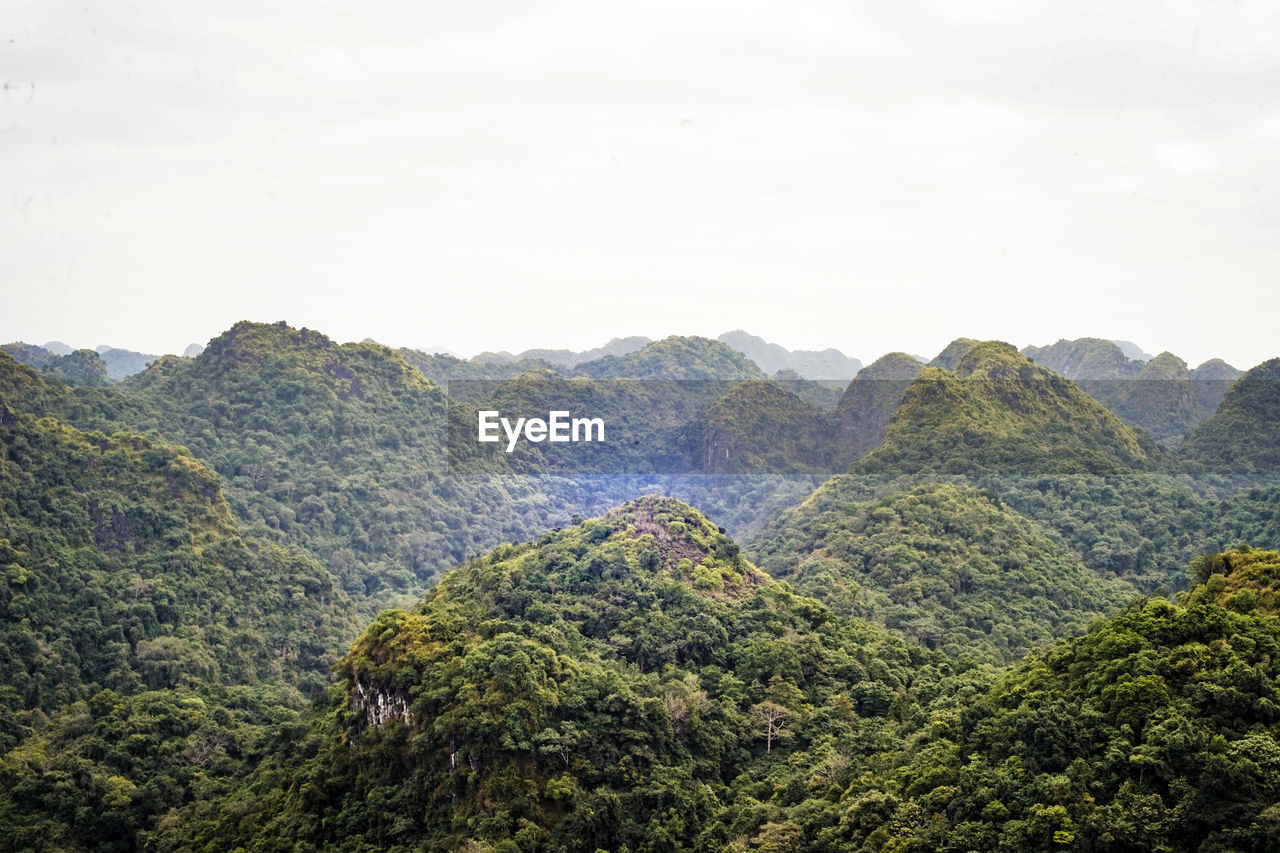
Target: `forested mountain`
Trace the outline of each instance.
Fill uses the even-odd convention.
[[[13,358],[43,373],[75,385],[104,385],[108,380],[117,381],[145,369],[157,356],[102,345],[95,350],[72,350],[64,345],[60,346],[66,352],[56,352],[48,348],[21,343],[11,343],[1,347]]]
[[[323,689],[338,652],[358,628],[351,605],[322,567],[295,551],[241,536],[214,474],[180,448],[161,446],[134,434],[85,432],[22,412],[0,399],[0,639],[0,815],[5,849],[133,850],[169,811],[229,789],[246,770],[246,750],[304,705],[304,694]]]
[[[45,362],[33,370],[0,353],[0,850],[353,850],[580,851],[1269,850],[1280,834],[1276,586],[1280,571],[1280,539],[1276,359],[1235,381],[1229,364],[1209,362],[1194,370],[1168,352],[1147,360],[1101,404],[1075,383],[999,342],[958,338],[929,366],[895,352],[860,371],[839,397],[793,372],[766,371],[721,340],[611,341],[614,351],[568,367],[571,351],[484,354],[472,360],[335,341],[308,329],[240,322],[192,357],[165,357],[126,380],[70,384],[47,366],[98,355],[24,352]],[[477,442],[478,411],[541,417],[562,408],[607,421],[609,440],[588,445]],[[1068,372],[1120,350],[1108,341],[1075,346]],[[1211,418],[1210,386],[1229,387]]]
[[[1046,367],[1071,380],[1090,379],[1120,379],[1137,378],[1145,361],[1127,356],[1115,341],[1096,338],[1081,338],[1069,341],[1064,339],[1050,345],[1041,347],[1029,346],[1022,348],[1021,353],[1036,363]]]
[[[748,357],[766,373],[771,375],[784,370],[794,370],[799,377],[810,379],[832,379],[849,380],[858,373],[862,366],[858,360],[847,356],[832,347],[821,351],[798,350],[792,351],[741,330],[721,334],[717,340],[730,346]]]
[[[160,356],[120,348],[107,346],[100,346],[96,350],[106,367],[108,375],[111,379],[117,381],[142,371]]]
[[[187,447],[226,479],[229,501],[254,535],[300,545],[328,567],[346,591],[372,609],[420,592],[438,571],[500,541],[523,538],[547,527],[560,512],[530,485],[496,474],[474,488],[465,477],[450,476],[446,462],[447,396],[394,352],[377,344],[337,344],[318,332],[275,325],[242,323],[210,342],[206,350],[194,359],[163,358],[126,384],[131,396],[147,407],[144,419],[131,425]]]
[[[517,355],[515,360],[543,360],[559,368],[572,368],[579,364],[608,356],[622,356],[640,349],[653,342],[650,338],[639,336],[615,337],[603,346],[580,352],[568,350],[534,349],[526,350]]]
[[[848,386],[837,407],[836,413],[840,426],[840,441],[848,463],[856,461],[883,441],[886,430],[898,408],[909,385],[920,373],[924,366],[910,355],[895,352],[887,354],[861,370]]]
[[[397,352],[408,363],[441,388],[447,388],[451,380],[505,380],[514,378],[526,372],[553,368],[551,360],[538,358],[495,361],[485,361],[467,360],[441,353],[431,354],[411,349],[401,349]]]
[[[1280,845],[1280,751],[1275,740],[1280,701],[1277,691],[1280,627],[1275,610],[1258,602],[1273,602],[1280,555],[1273,551],[1225,553],[1197,563],[1203,583],[1179,603],[1140,598],[1111,620],[1095,625],[1084,636],[1055,645],[1018,665],[980,699],[932,712],[928,725],[907,741],[878,775],[865,776],[843,792],[840,828],[826,837],[846,849],[900,850],[1269,851]]]
[[[1071,341],[1062,340],[1048,347],[1025,347],[1022,354],[1075,382],[1085,391],[1108,407],[1127,423],[1144,429],[1159,442],[1171,445],[1180,441],[1197,425],[1213,414],[1230,384],[1243,373],[1220,359],[1212,359],[1192,370],[1183,360],[1168,352],[1141,360],[1126,357],[1116,342],[1092,338]]]
[[[707,408],[696,423],[695,469],[705,474],[828,473],[836,469],[840,455],[833,437],[837,430],[836,417],[791,392],[794,383],[748,380],[733,385]]]
[[[751,550],[763,568],[846,615],[871,620],[957,658],[1009,663],[1025,655],[1034,645],[1081,632],[1094,618],[1113,611],[1136,593],[1128,583],[1091,571],[1048,529],[1006,507],[993,494],[962,485],[928,484],[878,497],[869,494],[866,480],[848,475],[829,480],[810,497],[753,538]]]
[[[596,379],[711,380],[764,379],[765,375],[757,365],[744,355],[723,343],[704,338],[672,336],[650,344],[639,350],[620,356],[607,355],[595,360],[577,365],[573,370],[573,374]]]
[[[971,345],[954,363],[954,370],[929,366],[908,386],[881,445],[857,463],[856,469],[865,473],[966,473],[999,472],[1021,474],[1126,471],[1152,468],[1159,453],[1149,438],[1133,430],[1067,380],[1031,362],[1006,343],[988,342]]]
[[[954,340],[932,360],[928,362],[927,367],[938,367],[948,370],[955,370],[962,359],[979,341],[965,337],[961,337]]]
[[[381,615],[339,667],[340,682],[296,745],[272,754],[238,797],[209,807],[191,830],[192,849],[325,849],[736,850],[756,834],[774,834],[798,799],[847,784],[860,758],[892,742],[891,732],[913,712],[910,683],[939,677],[930,656],[831,612],[768,578],[740,557],[736,546],[695,510],[672,499],[642,498],[568,530],[555,530],[526,545],[506,546],[445,576],[419,609]]]
[[[44,375],[76,386],[99,387],[108,384],[110,379],[106,365],[97,352],[85,349],[72,351],[62,355],[57,354],[38,346],[18,342],[4,345],[1,349],[11,358],[30,367]]]
[[[1180,455],[1194,466],[1227,474],[1280,474],[1280,423],[1275,415],[1280,409],[1280,359],[1272,359],[1250,370],[1228,389],[1217,412],[1210,418],[1198,426],[1179,449]]]

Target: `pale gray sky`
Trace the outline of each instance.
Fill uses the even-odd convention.
[[[116,345],[159,353],[206,341],[239,319],[286,320],[344,339],[477,350],[596,346],[614,335],[709,334],[739,327],[792,348],[837,347],[866,361],[894,348],[931,355],[957,335],[1039,344],[1086,335],[1131,339],[1152,353],[1168,348],[1194,363],[1219,355],[1243,368],[1280,354],[1280,6],[1270,2],[794,2],[248,2],[0,0],[0,339]]]

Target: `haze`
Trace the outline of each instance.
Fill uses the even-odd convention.
[[[595,347],[614,335],[716,334],[739,327],[792,348],[836,347],[867,362],[890,349],[932,355],[959,334],[1036,345],[1086,335],[1130,339],[1152,354],[1168,348],[1194,364],[1217,355],[1244,369],[1275,355],[1280,250],[1280,8],[1273,4],[1109,3],[918,2],[478,3],[73,3],[7,1],[0,28],[0,339],[179,352],[242,319],[290,321],[337,337],[458,350]]]

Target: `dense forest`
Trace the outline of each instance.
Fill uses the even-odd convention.
[[[788,851],[1269,850],[1280,847],[1280,511],[1280,358],[1242,372],[1216,359],[1191,370],[1181,359],[1094,338],[1026,348],[960,337],[929,362],[893,352],[865,366],[837,351],[791,351],[749,335],[617,339],[593,351],[545,350],[460,356],[335,341],[314,330],[242,322],[182,357],[5,345],[0,372],[0,850]],[[609,437],[596,445],[480,445],[473,439],[481,409],[536,415],[561,407],[602,417]]]

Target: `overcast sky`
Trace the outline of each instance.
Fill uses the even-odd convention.
[[[1243,368],[1280,354],[1280,6],[1273,2],[767,2],[240,2],[0,0],[0,339],[171,352],[210,338],[240,319],[286,320],[339,338],[458,350],[593,347],[616,335],[716,334],[739,327],[792,348],[837,347],[866,361],[892,349],[933,355],[955,336],[1005,339],[1020,346],[1088,335],[1132,339],[1152,354],[1168,348],[1194,364],[1218,355]]]

